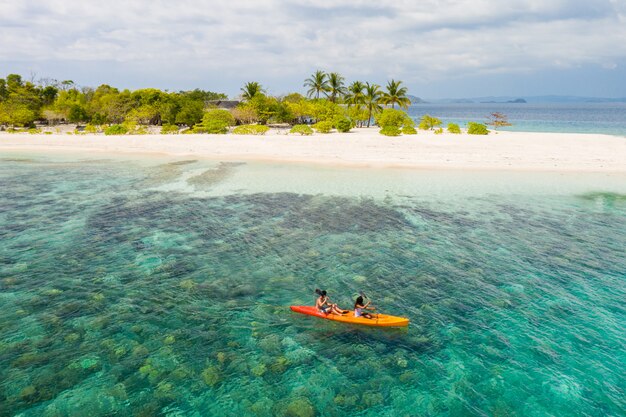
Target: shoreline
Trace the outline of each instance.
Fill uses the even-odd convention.
[[[283,132],[274,130],[263,136],[234,135],[154,135],[108,136],[91,134],[71,135],[55,135],[10,133],[0,133],[0,152],[93,153],[126,156],[181,157],[225,161],[251,161],[360,167],[461,170],[580,172],[626,173],[626,137],[597,134],[540,133],[502,131],[484,136],[443,134],[421,131],[416,135],[388,137],[379,134],[377,128],[360,128],[347,133],[315,134],[311,136],[287,135]]]

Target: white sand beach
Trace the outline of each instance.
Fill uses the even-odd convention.
[[[299,162],[334,165],[413,168],[422,169],[467,169],[578,172],[626,172],[626,138],[599,134],[500,132],[484,136],[441,134],[420,131],[417,135],[390,137],[380,135],[377,128],[355,129],[349,133],[316,134],[311,136],[290,135],[274,129],[264,136],[224,135],[139,135],[135,136],[12,134],[0,132],[0,151],[79,152],[114,154],[149,154],[201,158],[225,161],[264,161]]]

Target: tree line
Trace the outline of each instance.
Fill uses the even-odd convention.
[[[42,83],[25,82],[20,75],[10,74],[4,79],[0,79],[0,125],[19,126],[32,126],[35,121],[47,122],[52,125],[64,122],[74,123],[115,124],[130,121],[145,125],[177,124],[182,125],[192,125],[201,120],[208,102],[212,100],[227,99],[227,95],[198,89],[192,91],[166,92],[156,89],[122,90],[103,84],[96,88],[86,87],[79,88],[70,80],[60,82],[53,80],[46,85]]]
[[[72,81],[41,80],[37,82],[25,81],[18,74],[10,74],[0,81],[0,125],[28,127],[38,121],[52,125],[67,123],[102,125],[124,124],[134,126],[173,126],[193,128],[201,123],[207,111],[211,109],[216,101],[228,99],[225,94],[197,89],[190,91],[169,92],[151,88],[135,90],[121,90],[105,84],[95,88],[78,86]],[[402,81],[390,80],[384,89],[378,84],[356,81],[346,85],[344,77],[335,72],[328,73],[318,70],[305,80],[302,86],[307,88],[306,97],[298,92],[279,97],[269,95],[259,82],[248,82],[241,89],[240,102],[230,111],[238,125],[275,123],[308,124],[323,121],[349,120],[353,126],[370,126],[372,121],[386,106],[406,108],[411,104]]]

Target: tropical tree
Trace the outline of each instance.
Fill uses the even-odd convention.
[[[207,91],[201,90],[197,88],[191,91],[182,91],[179,93],[193,100],[198,101],[202,101],[206,105],[209,101],[220,100],[225,100],[229,97],[225,94],[221,93],[216,93],[211,91]]]
[[[19,89],[19,87],[23,87],[23,83],[21,75],[17,74],[9,74],[6,78],[6,85],[9,92],[15,91]]]
[[[188,98],[184,98],[181,102],[181,106],[179,111],[177,113],[174,122],[180,125],[185,125],[191,127],[197,124],[202,120],[204,113],[204,105],[201,101],[192,100]]]
[[[0,125],[5,124],[13,126],[27,126],[32,124],[37,119],[37,114],[26,105],[10,100],[5,102],[0,103]]]
[[[78,111],[77,108],[84,108],[85,103],[86,103],[84,94],[76,89],[70,89],[61,91],[55,101],[53,110],[62,114],[64,119],[69,119],[69,114],[71,110],[75,115]],[[76,121],[75,119],[70,121]]]
[[[392,108],[395,108],[395,104],[397,104],[402,108],[407,108],[411,103],[410,99],[406,95],[408,91],[406,87],[401,87],[402,81],[397,81],[393,80],[389,81],[386,87],[386,91],[381,99],[381,103],[387,105],[391,104]]]
[[[367,117],[367,111],[363,109],[365,84],[360,81],[354,81],[348,86],[345,101],[348,106],[348,114],[351,119],[356,122],[358,127],[362,127]]]
[[[309,90],[307,92],[307,96],[310,97],[317,96],[314,98],[319,99],[321,91],[325,93],[329,90],[329,85],[327,77],[327,74],[320,70],[317,70],[310,78],[306,79],[304,83],[304,87],[309,87]]]
[[[8,97],[8,91],[7,84],[5,79],[0,79],[0,102]]]
[[[363,105],[365,84],[359,81],[353,81],[347,89],[347,93],[346,102],[349,106],[355,106],[359,108]]]
[[[23,80],[19,74],[10,74],[0,80],[0,124],[8,124],[18,126],[28,126],[38,119],[47,120],[51,123],[57,123],[63,120],[73,122],[89,121],[94,124],[114,123],[165,124],[184,124],[192,127],[202,119],[204,109],[210,101],[227,99],[227,95],[198,89],[173,93],[151,88],[137,90],[133,92],[126,90],[122,91],[107,85],[102,85],[96,89],[85,87],[78,88],[71,79],[60,82],[50,79],[39,80],[38,85]],[[258,91],[261,86],[256,83]]]
[[[311,116],[316,122],[327,121],[333,122],[335,120],[341,118],[345,118],[345,111],[343,107],[338,104],[334,103],[329,100],[316,100],[311,103]]]
[[[70,80],[65,80],[60,83],[60,89],[63,91],[69,90],[74,88],[75,84],[74,81]]]
[[[132,122],[143,125],[156,124],[160,121],[159,109],[153,105],[145,104],[143,105],[132,109],[126,114],[125,119],[126,122]]]
[[[47,86],[42,89],[40,94],[42,99],[42,104],[46,105],[50,105],[54,102],[57,97],[58,93],[58,89],[56,87],[52,86]]]
[[[294,122],[297,124],[303,124],[312,119],[315,112],[314,107],[314,102],[303,97],[299,95],[293,95],[293,94],[284,98],[283,101],[290,111],[294,118]]]
[[[363,102],[368,111],[368,116],[367,127],[370,127],[370,124],[372,116],[381,111],[382,107],[381,108],[380,102],[382,95],[379,85],[366,83],[365,88],[365,93],[364,97]]]
[[[247,101],[252,99],[253,98],[258,94],[262,94],[264,90],[259,82],[248,82],[241,88],[242,94],[242,98]]]
[[[344,78],[338,73],[333,72],[333,73],[328,74],[328,88],[327,95],[331,102],[335,103],[338,97],[341,97],[346,94],[346,89],[344,85]]]

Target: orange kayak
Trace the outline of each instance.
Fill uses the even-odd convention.
[[[378,327],[401,327],[408,326],[409,322],[408,318],[382,314],[372,314],[373,318],[369,319],[364,317],[354,317],[354,310],[344,315],[326,314],[320,312],[313,306],[291,306],[290,309],[295,312],[338,322],[363,325]]]

